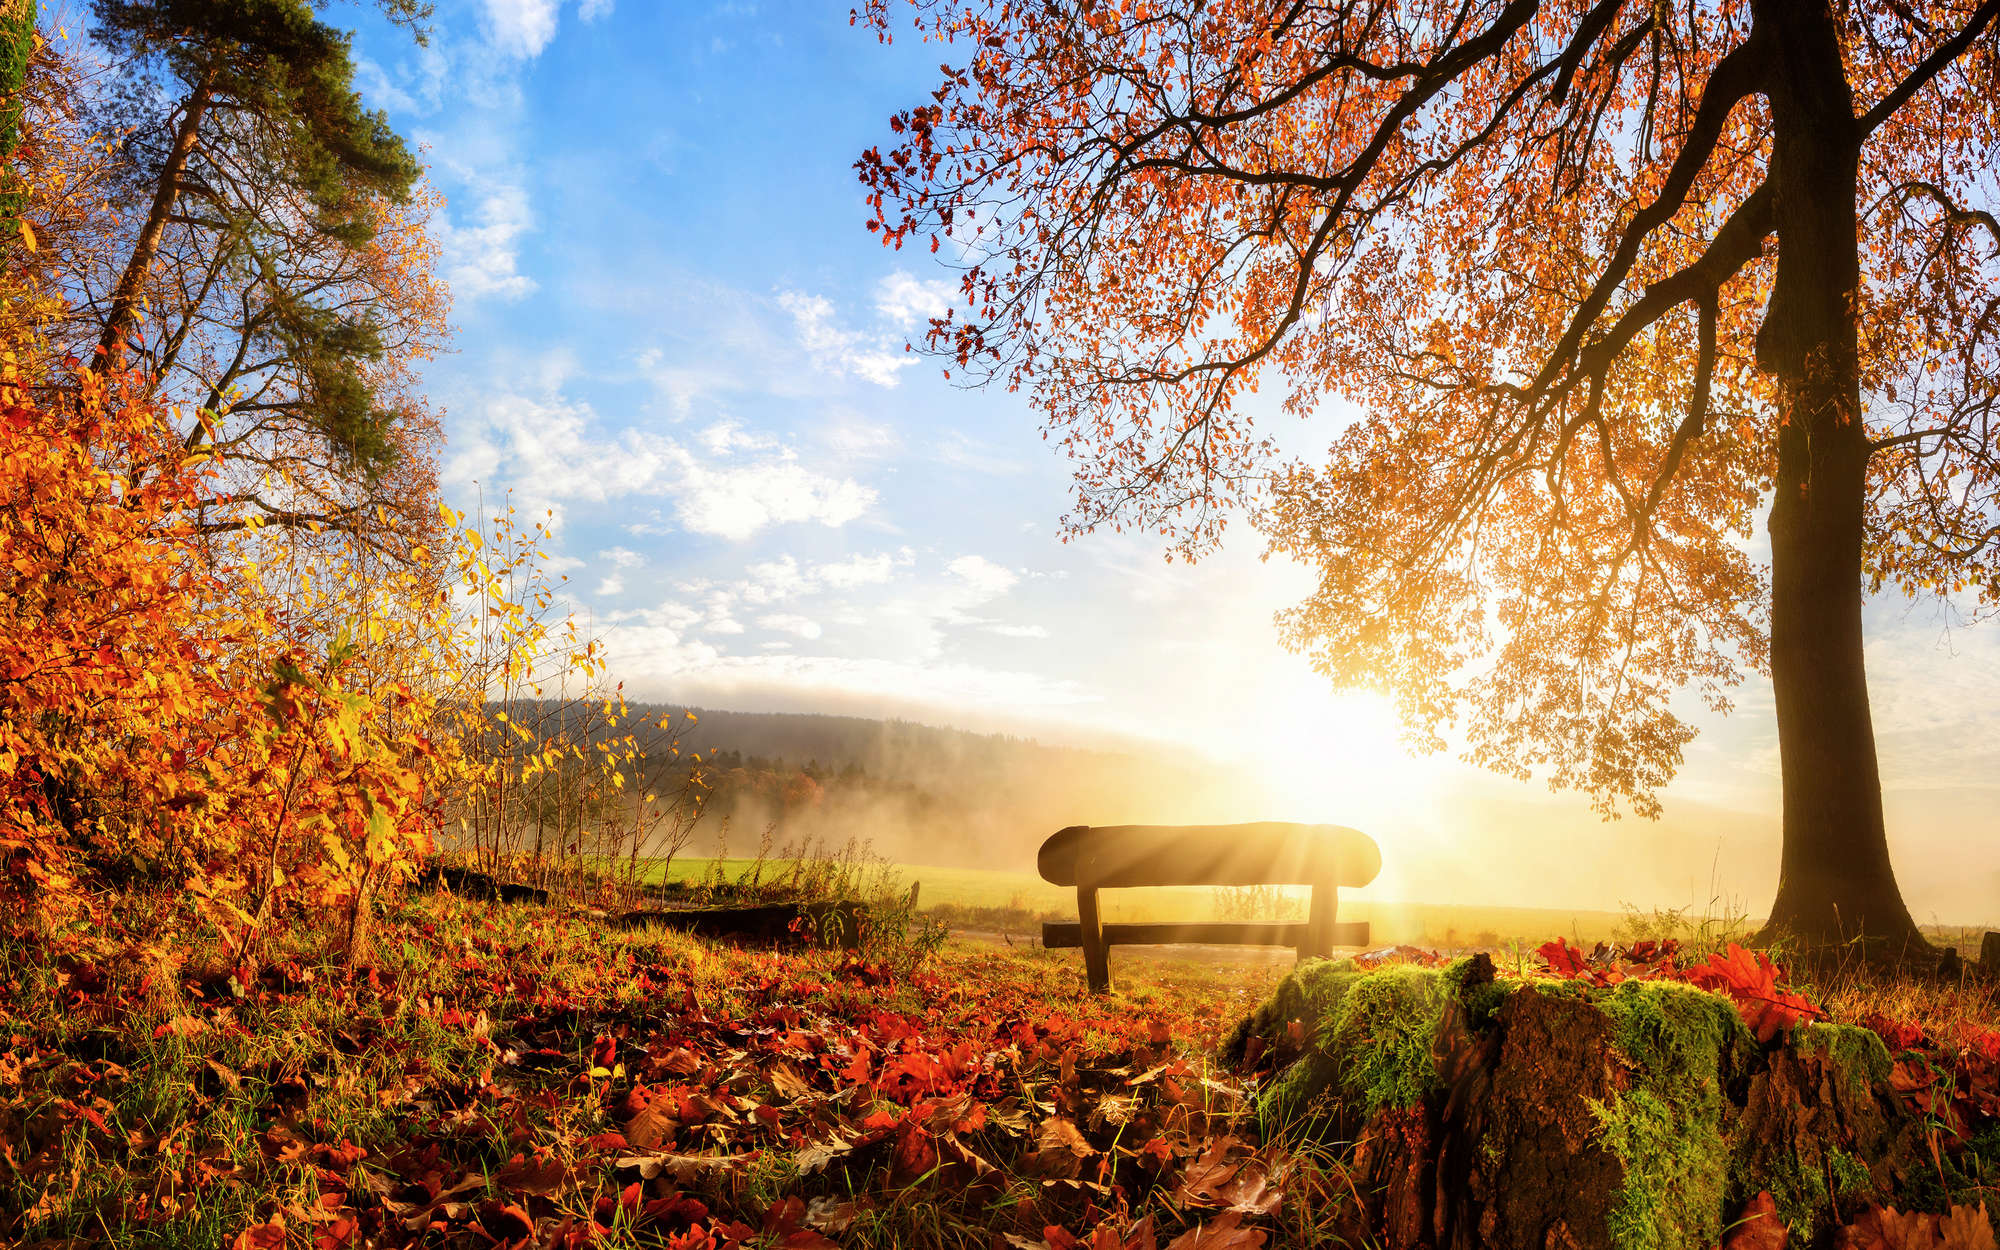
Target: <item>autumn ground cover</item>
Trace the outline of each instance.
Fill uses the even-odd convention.
[[[961,942],[934,952],[883,937],[854,952],[726,947],[663,931],[609,929],[569,909],[465,902],[447,894],[415,894],[388,908],[377,927],[378,962],[346,971],[306,923],[289,930],[257,968],[231,966],[224,949],[71,942],[64,958],[19,942],[3,951],[9,982],[0,1016],[0,1238],[20,1245],[994,1246],[1369,1245],[1355,1181],[1340,1150],[1260,1130],[1259,1101],[1276,1072],[1267,1053],[1233,1069],[1216,1060],[1217,1046],[1289,970],[1280,964],[1119,953],[1120,995],[1091,998],[1073,955]],[[1962,1055],[1996,1008],[1990,984],[1908,985],[1891,995],[1854,974],[1840,988],[1840,1011],[1869,1014],[1908,1057]],[[1606,963],[1558,942],[1552,971],[1602,979]],[[1969,1081],[1960,1104],[1976,1124],[1996,1092]]]
[[[348,976],[303,933],[256,970],[226,968],[215,953],[148,951],[48,962],[24,947],[11,948],[0,1079],[5,1167],[2,1237],[25,1244],[613,1244],[988,1244],[995,1228],[1040,1241],[1051,1226],[1083,1233],[1143,1220],[1138,1194],[1162,1244],[1229,1205],[1220,1195],[1173,1188],[1202,1157],[1221,1184],[1223,1159],[1248,1152],[1226,1129],[1240,1095],[1205,1060],[1216,1037],[1272,980],[1165,962],[1129,997],[1090,1000],[1077,972],[1053,957],[985,948],[947,951],[918,968],[884,948],[848,954],[731,949],[664,932],[617,933],[548,909],[467,904],[446,895],[419,897],[382,918],[379,963]]]

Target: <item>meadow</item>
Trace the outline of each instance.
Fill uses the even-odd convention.
[[[1588,947],[1653,919],[1625,911],[1418,903],[1378,900],[1351,891],[1341,899],[1340,918],[1370,922],[1373,944],[1409,944],[1451,950],[1539,943],[1559,934]],[[1048,884],[1033,872],[891,863],[874,868],[882,893],[906,894],[912,884],[919,886],[919,906],[963,928],[1020,934],[1038,933],[1041,921],[1076,919],[1075,889]],[[1306,892],[1300,887],[1253,893],[1201,887],[1159,887],[1143,890],[1107,890],[1102,897],[1107,921],[1303,919]],[[796,861],[677,856],[663,870],[657,861],[641,875],[648,884],[782,876]],[[1730,922],[1740,931],[1745,920],[1739,917]]]

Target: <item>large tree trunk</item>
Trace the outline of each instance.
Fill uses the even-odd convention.
[[[108,372],[122,367],[126,341],[137,324],[140,299],[167,225],[174,212],[190,158],[197,143],[202,122],[213,98],[214,70],[207,71],[197,83],[181,109],[181,118],[160,173],[146,219],[135,239],[133,250],[113,292],[100,338],[98,367]]]
[[[1774,129],[1770,174],[1779,244],[1775,285],[1757,346],[1758,363],[1779,385],[1778,466],[1769,528],[1772,545],[1771,659],[1782,768],[1783,844],[1780,882],[1766,936],[1786,932],[1815,944],[1860,937],[1898,945],[1920,939],[1901,897],[1889,859],[1863,658],[1861,565],[1868,442],[1860,396],[1855,298],[1859,279],[1857,206],[1859,134],[1831,14],[1824,0],[1754,0],[1755,28],[1770,50],[1768,96]]]

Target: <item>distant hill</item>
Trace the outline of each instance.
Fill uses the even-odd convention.
[[[754,854],[767,828],[778,846],[818,838],[833,846],[859,837],[877,853],[898,861],[972,867],[1031,869],[1035,847],[1057,828],[1074,823],[1192,823],[1243,817],[1231,811],[1225,797],[1238,778],[1190,750],[1123,743],[1110,750],[1047,744],[1014,735],[977,733],[909,721],[801,713],[748,712],[634,702],[633,717],[613,733],[634,729],[649,746],[666,738],[658,723],[683,725],[685,711],[697,717],[680,738],[682,752],[698,753],[711,791],[707,811],[686,853],[709,856],[724,836],[729,854]]]
[[[911,781],[931,781],[941,773],[1005,775],[1027,768],[1074,766],[1087,761],[1090,768],[1120,770],[1142,760],[1164,760],[1171,756],[1186,764],[1199,762],[1196,754],[1162,746],[1143,756],[1133,749],[1115,750],[1044,744],[1034,739],[1006,734],[980,733],[904,720],[807,713],[749,712],[658,704],[632,704],[633,710],[652,723],[691,711],[697,719],[687,738],[700,748],[777,759],[801,766],[811,762],[836,770],[855,765],[869,774]]]

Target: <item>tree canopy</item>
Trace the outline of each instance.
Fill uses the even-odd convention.
[[[972,4],[918,3],[917,28],[958,56],[931,101],[891,118],[892,142],[857,162],[881,238],[961,258],[963,305],[932,323],[925,345],[961,376],[1026,389],[1078,466],[1071,530],[1130,524],[1157,530],[1188,556],[1208,551],[1241,505],[1270,543],[1318,570],[1318,589],[1280,619],[1283,637],[1338,683],[1388,686],[1417,734],[1435,747],[1455,721],[1475,761],[1653,812],[1693,733],[1682,689],[1723,710],[1748,669],[1773,672],[1784,761],[1786,861],[1774,922],[1805,932],[1914,936],[1888,865],[1861,653],[1862,585],[1944,595],[1977,612],[2000,601],[2000,451],[1991,424],[1996,385],[1995,1],[1793,0],[1253,0]],[[1357,408],[1320,457],[1282,454],[1252,393],[1277,380],[1285,412],[1304,417]],[[887,38],[893,15],[879,0],[864,15]],[[1769,562],[1754,527],[1768,509]]]

